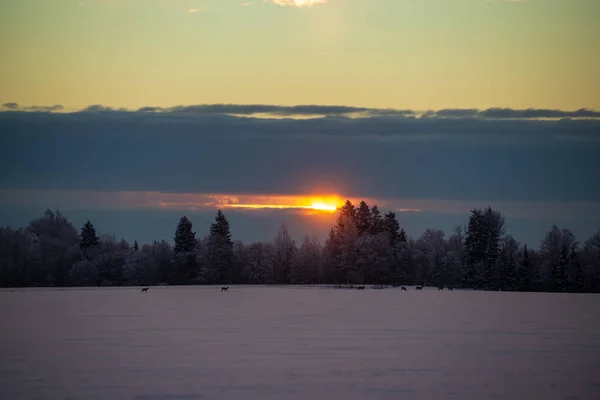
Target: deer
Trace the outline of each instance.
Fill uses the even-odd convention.
[[[141,291],[142,293],[147,292],[148,292],[149,288],[150,287],[144,287],[146,288],[142,288]]]
[[[407,291],[407,288],[405,286],[401,286],[401,291]]]
[[[226,291],[228,291],[229,287],[227,286],[228,287],[223,287],[221,288],[221,292]]]
[[[365,288],[365,287],[363,284],[362,286],[358,286],[357,289],[358,290],[364,290]]]
[[[423,288],[423,286],[416,286],[415,290],[422,290]]]

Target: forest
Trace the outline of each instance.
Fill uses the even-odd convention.
[[[42,217],[32,220],[27,227],[16,229],[10,227],[0,228],[0,287],[106,286],[234,284],[301,284],[376,285],[382,287],[401,285],[419,285],[501,291],[600,292],[600,229],[581,245],[569,229],[552,226],[536,249],[522,245],[506,232],[504,215],[492,209],[472,209],[466,226],[458,226],[448,237],[442,230],[428,229],[418,238],[409,237],[392,211],[383,214],[376,205],[371,207],[363,201],[357,206],[349,200],[338,211],[337,220],[323,245],[316,237],[305,236],[299,243],[291,237],[284,223],[272,240],[244,243],[232,239],[230,224],[224,213],[219,209],[205,236],[197,237],[190,219],[183,215],[175,227],[173,245],[163,240],[147,244],[129,243],[112,235],[98,235],[91,221],[87,221],[78,231],[60,211],[46,210]]]

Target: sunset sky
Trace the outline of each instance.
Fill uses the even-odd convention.
[[[336,215],[323,209],[350,199],[377,203],[383,211],[395,210],[410,236],[419,236],[427,227],[450,231],[457,224],[467,224],[469,209],[490,205],[507,215],[509,231],[519,240],[536,247],[553,224],[572,229],[582,242],[600,227],[600,23],[600,1],[590,0],[4,0],[0,4],[0,225],[24,226],[48,207],[61,209],[79,228],[89,217],[99,230],[134,240],[171,239],[180,215],[190,215],[199,237],[206,234],[217,207],[223,208],[231,221],[234,238],[248,240],[273,238],[280,223],[286,221],[296,238],[315,232],[324,238]]]

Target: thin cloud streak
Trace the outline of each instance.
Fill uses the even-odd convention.
[[[205,213],[211,213],[218,209],[249,213],[265,210],[297,211],[307,215],[316,215],[329,214],[328,210],[313,207],[314,204],[335,205],[339,208],[347,198],[357,205],[362,199],[371,205],[377,204],[382,211],[390,210],[401,213],[431,213],[465,215],[475,208],[485,208],[489,206],[513,218],[536,220],[545,220],[553,218],[567,218],[577,220],[585,220],[595,215],[600,208],[600,202],[540,202],[490,201],[460,201],[433,199],[374,198],[367,196],[355,196],[349,197],[337,195],[310,196],[302,195],[295,196],[274,194],[255,195],[251,194],[234,194],[174,193],[143,191],[119,191],[115,192],[95,191],[18,190],[8,189],[0,189],[0,206],[38,206],[42,209],[49,208],[108,210],[142,210],[163,209]]]
[[[366,118],[381,117],[412,118],[477,119],[510,120],[576,119],[600,119],[600,111],[583,108],[577,110],[493,108],[483,109],[447,109],[422,111],[416,110],[388,109],[347,106],[305,105],[288,106],[257,104],[203,104],[197,105],[166,107],[147,106],[134,110],[123,108],[117,109],[101,105],[91,105],[82,109],[74,111],[68,114],[89,114],[93,113],[104,114],[110,113],[121,114],[129,114],[187,116],[217,116],[221,115],[254,117],[261,118],[290,118],[299,117],[320,118],[327,117]],[[22,106],[14,102],[8,102],[0,105],[0,111],[47,112],[54,112],[63,111],[64,107],[58,104],[50,106]],[[208,11],[209,8],[195,9],[189,9],[190,13]]]

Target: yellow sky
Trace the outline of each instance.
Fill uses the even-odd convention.
[[[500,0],[331,0],[308,7],[284,6],[262,1],[210,0],[21,0],[0,3],[0,102],[17,102],[24,105],[64,104],[67,108],[80,108],[93,104],[130,108],[210,103],[317,104],[416,109],[513,107],[576,109],[586,107],[600,110],[600,27],[600,2],[593,0],[528,0],[519,2]]]

